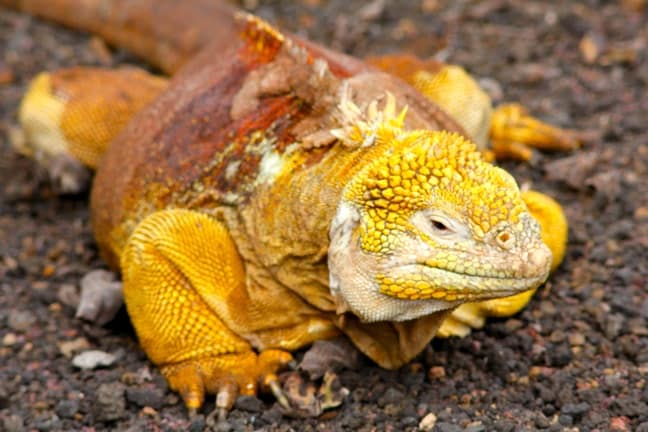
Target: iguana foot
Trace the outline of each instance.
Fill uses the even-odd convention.
[[[497,106],[492,115],[490,134],[492,151],[497,159],[515,159],[527,161],[533,157],[532,149],[559,151],[573,150],[581,146],[580,136],[576,132],[558,128],[531,116],[523,106],[514,103]]]
[[[293,359],[290,353],[282,350],[266,350],[257,355],[252,351],[233,354],[217,355],[187,360],[172,364],[163,365],[160,370],[167,380],[170,388],[179,392],[191,414],[202,406],[206,393],[216,394],[216,408],[218,419],[224,419],[239,395],[256,395],[258,389],[272,392],[282,407],[290,408],[290,403],[281,389],[276,373],[286,367]]]
[[[479,329],[483,327],[487,317],[505,317],[513,315],[523,309],[533,296],[536,290],[529,290],[529,291],[508,297],[474,303],[467,303],[460,306],[452,312],[450,316],[443,322],[437,333],[437,337],[448,337],[455,336],[462,337],[466,336],[474,329]]]
[[[175,209],[160,211],[152,214],[140,222],[129,239],[121,257],[125,300],[129,314],[142,346],[151,360],[160,367],[171,388],[179,392],[190,412],[195,412],[203,403],[205,394],[216,394],[217,417],[223,417],[239,394],[257,394],[257,389],[272,392],[282,406],[291,407],[282,390],[275,373],[294,363],[291,354],[283,348],[292,348],[292,343],[282,346],[282,341],[296,341],[297,347],[324,332],[318,321],[300,320],[298,325],[291,327],[278,319],[273,322],[276,330],[265,334],[245,320],[255,316],[265,318],[264,310],[252,310],[242,262],[225,226],[213,217],[196,211]],[[251,343],[241,333],[252,339],[263,339],[259,353],[254,351]]]
[[[460,306],[452,312],[450,316],[443,322],[436,336],[443,337],[457,336],[462,337],[470,333],[471,329],[478,329],[483,327],[486,317],[505,317],[513,315],[523,309],[533,296],[536,290],[531,290],[513,296],[474,303],[467,303]],[[561,207],[556,201],[544,194],[534,191],[523,191],[522,197],[534,218],[539,222],[543,241],[552,251],[552,259],[551,270],[554,271],[560,264],[564,257],[567,243],[568,227],[567,221]]]

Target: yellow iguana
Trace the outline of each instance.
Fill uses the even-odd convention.
[[[125,303],[143,348],[192,411],[202,406],[205,393],[217,393],[217,406],[225,412],[238,394],[254,394],[259,386],[268,387],[286,404],[275,373],[292,361],[291,350],[344,333],[358,349],[384,368],[397,368],[416,356],[436,334],[461,336],[490,316],[511,315],[523,307],[564,256],[567,225],[558,203],[537,192],[521,192],[511,175],[490,163],[486,147],[490,137],[495,155],[529,156],[527,145],[565,149],[578,145],[571,134],[533,119],[517,104],[492,109],[490,100],[462,68],[403,56],[377,58],[365,63],[280,32],[259,19],[215,2],[130,1],[0,0],[4,4],[99,34],[112,43],[123,45],[174,76],[170,81],[138,70],[105,71],[79,68],[42,74],[34,80],[19,110],[26,141],[24,149],[46,165],[60,157],[72,157],[97,170],[91,197],[92,220],[97,243],[107,263],[122,274]]]

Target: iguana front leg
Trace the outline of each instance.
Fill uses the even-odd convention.
[[[168,380],[170,387],[181,394],[187,407],[193,411],[201,406],[206,392],[217,394],[217,407],[224,412],[231,407],[238,393],[255,394],[259,386],[270,388],[284,406],[289,403],[279,389],[275,373],[292,361],[290,350],[320,339],[338,335],[337,329],[316,317],[300,319],[292,327],[280,321],[282,316],[268,318],[247,294],[245,269],[235,246],[223,224],[210,216],[190,210],[173,209],[156,212],[143,220],[130,237],[121,258],[125,302],[142,347]],[[258,355],[244,333],[252,327],[255,318],[271,328],[253,336],[262,339],[265,346]],[[283,314],[287,321],[293,322],[294,318]]]

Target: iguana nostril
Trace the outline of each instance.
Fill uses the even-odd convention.
[[[514,239],[513,235],[509,232],[508,231],[504,231],[500,233],[499,233],[496,238],[497,244],[502,248],[507,250],[513,247],[514,243]]]

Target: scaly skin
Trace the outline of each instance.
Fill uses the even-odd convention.
[[[92,219],[100,251],[113,268],[121,270],[127,307],[143,348],[192,410],[201,406],[205,393],[217,393],[217,407],[228,410],[237,392],[253,394],[260,385],[278,394],[275,372],[292,361],[288,351],[344,332],[362,352],[385,368],[398,368],[419,353],[437,332],[447,316],[455,310],[445,334],[458,334],[486,315],[506,315],[522,307],[548,275],[553,260],[554,267],[564,254],[566,223],[559,208],[534,193],[521,194],[511,175],[487,162],[482,152],[491,118],[490,103],[465,73],[417,77],[414,83],[420,93],[394,77],[304,42],[294,42],[259,20],[248,16],[238,20],[238,38],[229,38],[207,48],[184,68],[157,100],[147,108],[110,145],[100,164],[92,193]],[[450,105],[439,98],[439,88],[471,95],[478,101],[469,107]]]
[[[167,79],[153,76],[141,70],[133,68],[126,68],[116,71],[110,71],[97,68],[70,68],[53,74],[42,73],[34,79],[23,99],[19,111],[19,116],[26,141],[31,147],[22,149],[22,153],[35,158],[43,165],[47,165],[53,157],[63,154],[69,154],[90,168],[95,169],[108,146],[115,136],[135,115],[154,100],[167,86]]]

